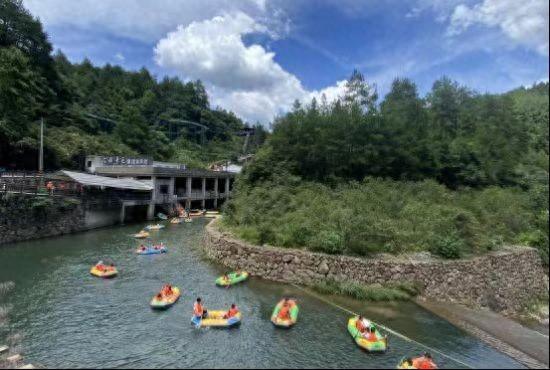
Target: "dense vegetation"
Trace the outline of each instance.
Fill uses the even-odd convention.
[[[0,167],[23,169],[36,169],[40,118],[46,122],[45,145],[45,164],[47,168],[78,167],[86,154],[148,155],[160,160],[180,159],[196,166],[203,166],[208,162],[235,157],[242,149],[242,139],[233,135],[245,127],[244,123],[232,113],[219,108],[211,109],[205,89],[201,81],[182,82],[177,78],[165,78],[158,82],[144,67],[138,71],[126,71],[120,67],[109,65],[95,67],[87,60],[77,64],[71,63],[59,50],[55,55],[40,22],[29,14],[18,0],[0,0]],[[199,126],[180,124],[173,120],[188,120],[208,127],[203,135]],[[264,135],[261,126],[257,126],[260,138]]]
[[[348,94],[333,104],[312,102],[305,108],[296,103],[294,111],[276,121],[272,135],[240,179],[237,195],[226,207],[226,221],[242,237],[253,242],[305,248],[329,253],[363,255],[381,252],[397,253],[428,250],[447,259],[494,249],[504,244],[517,243],[538,246],[548,263],[548,83],[519,89],[503,95],[478,94],[446,78],[436,81],[431,92],[424,98],[419,97],[415,84],[407,79],[396,79],[381,104],[373,104],[376,98],[359,73],[354,73],[348,84]]]

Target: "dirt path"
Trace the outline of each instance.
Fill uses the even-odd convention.
[[[416,302],[423,307],[477,337],[502,352],[531,368],[549,368],[549,337],[541,332],[527,328],[512,320],[490,311],[473,310],[456,304],[420,300]]]

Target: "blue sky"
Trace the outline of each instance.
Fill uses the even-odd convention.
[[[516,0],[249,0],[156,0],[82,0],[71,2],[60,0],[25,0],[24,4],[43,21],[54,47],[60,49],[74,62],[88,58],[95,64],[113,63],[133,70],[145,66],[157,76],[176,75],[184,79],[200,79],[204,81],[211,96],[211,103],[232,110],[247,120],[266,123],[287,110],[295,99],[306,101],[324,94],[330,101],[343,92],[342,82],[355,68],[363,72],[369,82],[375,85],[382,96],[386,93],[395,77],[408,77],[416,82],[422,95],[428,92],[434,80],[445,75],[480,92],[500,92],[548,79],[548,0],[523,0],[520,7]]]

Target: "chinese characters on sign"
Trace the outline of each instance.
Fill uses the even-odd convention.
[[[116,166],[137,165],[152,165],[153,163],[152,159],[143,157],[135,157],[113,156],[106,156],[101,158],[104,166]]]

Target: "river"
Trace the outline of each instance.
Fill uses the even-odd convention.
[[[91,368],[171,368],[175,367],[286,368],[354,368],[377,367],[394,368],[400,358],[424,351],[418,345],[390,335],[390,348],[384,355],[370,355],[357,348],[345,329],[349,314],[294,287],[253,278],[243,284],[227,289],[215,287],[214,280],[224,269],[205,260],[199,247],[206,220],[196,220],[191,224],[169,225],[155,235],[155,239],[166,242],[169,254],[154,256],[139,256],[133,253],[139,242],[128,236],[138,231],[141,225],[129,225],[21,243],[0,247],[0,281],[14,281],[16,289],[3,299],[12,307],[9,317],[12,333],[23,334],[22,349],[27,362],[47,367]],[[522,368],[520,364],[412,303],[372,304],[339,297],[324,297],[375,320],[407,336],[447,354],[453,358],[476,368]],[[230,330],[210,329],[196,329],[190,325],[192,302],[199,295],[210,309],[226,308],[234,301],[244,314],[241,326]],[[289,330],[275,329],[269,320],[274,304],[283,296],[297,297],[300,305],[300,317],[297,325]],[[168,311],[156,312],[149,309],[148,302],[166,281],[183,289],[180,301]],[[111,280],[103,280],[92,277],[88,269],[100,259],[113,260],[119,268],[119,276]],[[435,355],[436,362],[442,367],[464,367],[450,359]],[[0,345],[7,333],[0,328]]]

